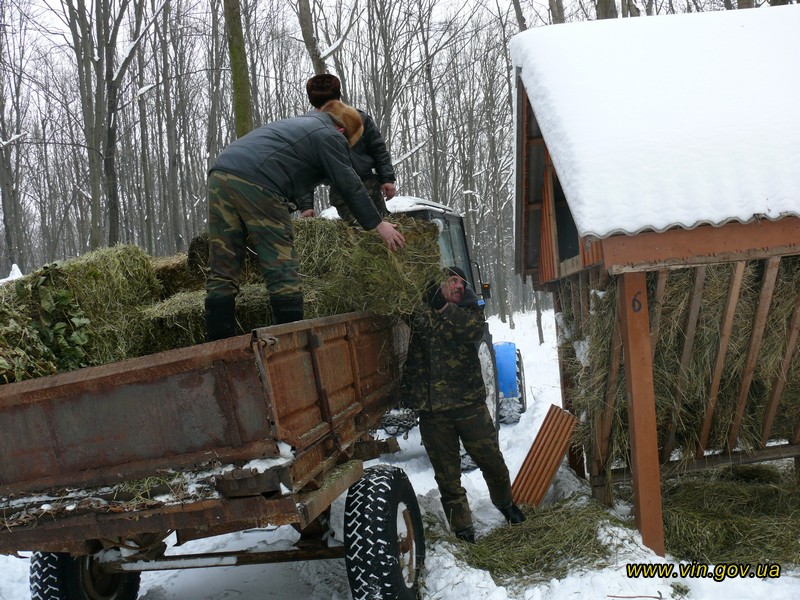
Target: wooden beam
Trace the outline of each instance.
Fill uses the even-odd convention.
[[[611,274],[633,271],[643,271],[663,267],[684,267],[688,265],[708,264],[746,260],[764,259],[773,256],[800,254],[800,217],[785,217],[778,221],[760,220],[744,224],[735,221],[719,227],[699,226],[691,230],[678,228],[659,233],[650,231],[640,233],[634,236],[616,235],[602,240],[604,264]]]
[[[568,411],[572,411],[572,403],[569,397],[569,393],[572,387],[572,380],[565,366],[565,362],[564,351],[561,344],[557,344],[557,350],[558,356],[562,398],[562,406]],[[569,465],[578,476],[582,478],[586,478],[585,458],[583,452],[576,445],[570,445],[568,453],[568,461]],[[565,311],[562,296],[558,291],[553,294],[554,310],[557,313]],[[563,335],[558,335],[560,340]]]
[[[667,432],[664,445],[662,449],[661,462],[668,462],[673,448],[678,424],[680,420],[680,412],[686,393],[689,377],[689,367],[696,333],[706,272],[706,265],[701,265],[695,269],[695,276],[684,331],[684,341],[677,379],[675,396],[673,409],[670,421],[667,427]]]
[[[661,466],[661,473],[664,478],[728,466],[751,464],[789,459],[800,457],[800,444],[791,443],[777,446],[770,446],[762,450],[751,452],[739,452],[709,455],[686,463],[682,461],[674,461]],[[613,483],[619,483],[631,480],[632,474],[630,469],[613,469],[610,479]]]
[[[653,308],[653,315],[651,329],[651,355],[654,359],[660,328],[660,324],[663,305],[663,300],[665,292],[668,272],[666,269],[659,269],[656,276],[656,287]]]
[[[620,303],[620,321],[623,341],[631,447],[631,464],[633,480],[635,518],[644,544],[661,556],[665,555],[664,534],[657,440],[655,403],[646,280],[646,273],[625,273],[621,278],[619,299]]]
[[[761,446],[765,447],[769,439],[778,404],[786,384],[788,372],[791,365],[800,331],[800,290],[798,290],[798,294],[795,302],[795,306],[788,333],[785,351],[778,373],[772,385],[770,396],[765,409],[765,414],[762,429]]]
[[[727,444],[728,453],[732,452],[735,447],[746,405],[747,398],[752,381],[758,356],[760,350],[776,280],[778,269],[780,262],[780,257],[772,257],[767,260],[757,309],[753,324],[750,344],[746,358],[742,381],[740,385],[736,409],[729,433]]]
[[[726,304],[723,314],[719,340],[708,400],[706,405],[704,419],[695,458],[699,459],[703,457],[708,442],[723,372],[733,326],[735,313],[740,294],[744,271],[746,264],[743,260],[734,264],[730,280]]]

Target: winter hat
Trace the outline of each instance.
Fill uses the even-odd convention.
[[[467,282],[467,278],[463,270],[458,267],[452,266],[446,268],[445,271],[447,277],[453,276],[457,276]]]
[[[337,100],[330,100],[319,109],[322,112],[329,114],[336,124],[344,128],[348,142],[351,147],[357,143],[363,132],[363,121],[361,115],[356,109]]]
[[[324,73],[315,75],[308,80],[306,86],[308,98],[313,107],[320,109],[326,103],[331,100],[341,100],[341,89],[340,80],[334,75]]]

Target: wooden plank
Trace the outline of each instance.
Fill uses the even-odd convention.
[[[566,452],[571,435],[577,423],[577,417],[555,405],[551,405],[539,431],[512,485],[512,494],[516,503],[531,506],[539,506]]]
[[[646,278],[645,273],[625,273],[621,278],[620,295],[620,319],[623,343],[628,404],[629,428],[631,439],[631,465],[633,476],[634,508],[637,527],[642,536],[643,543],[659,555],[664,557],[665,549],[657,439],[653,369],[651,353]]]
[[[800,254],[800,218],[788,216],[777,221],[759,220],[745,224],[734,222],[718,227],[703,225],[690,230],[678,228],[662,232],[643,232],[634,236],[616,235],[602,240],[604,264],[611,274],[633,271],[651,270],[655,268],[763,259],[773,256]]]
[[[651,329],[651,356],[654,358],[656,350],[660,328],[661,316],[663,308],[663,299],[665,294],[668,272],[666,269],[659,269],[656,276],[656,287],[653,306],[653,315]]]
[[[730,280],[726,305],[723,313],[719,344],[717,350],[710,389],[696,455],[697,459],[703,458],[709,437],[723,372],[733,326],[735,313],[738,303],[746,264],[743,260],[734,264]]]
[[[707,456],[687,462],[679,461],[674,461],[661,466],[661,473],[664,478],[728,466],[751,464],[796,458],[800,457],[800,444],[794,443],[785,443],[778,446],[770,446],[762,450],[716,454]],[[613,469],[610,479],[614,483],[619,483],[631,480],[632,474],[629,469]]]
[[[606,471],[615,407],[617,382],[621,364],[622,346],[620,327],[616,322],[612,334],[610,366],[606,384],[605,405],[603,413],[598,416],[594,444],[593,457],[591,467],[591,476],[599,476]],[[592,486],[593,495],[602,502],[609,503],[611,499],[605,484],[605,479],[602,484]]]
[[[608,458],[608,454],[615,404],[617,381],[619,372],[622,349],[621,331],[618,322],[614,327],[612,337],[612,347],[610,368],[607,380],[604,411],[600,418],[598,429],[599,434],[597,442],[598,446],[598,459],[603,466]]]
[[[706,272],[706,265],[701,265],[695,269],[695,274],[686,321],[683,346],[676,386],[674,404],[666,435],[661,457],[661,462],[667,462],[674,447],[675,437],[680,417],[680,411],[685,398],[689,375],[689,367],[696,333]]]
[[[732,452],[735,446],[745,409],[747,397],[753,377],[758,356],[760,349],[775,286],[775,282],[781,257],[772,257],[767,260],[757,309],[754,321],[750,345],[748,349],[742,381],[740,385],[736,409],[729,433],[727,444],[728,453]]]
[[[800,332],[800,291],[798,291],[793,314],[789,328],[785,350],[778,373],[772,385],[769,399],[766,406],[762,429],[761,446],[765,447],[769,439],[778,405],[787,381],[788,372],[795,352],[798,335]]]

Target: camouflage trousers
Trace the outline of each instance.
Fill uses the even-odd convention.
[[[513,499],[509,472],[496,439],[494,425],[485,403],[476,406],[439,412],[421,411],[419,417],[421,438],[433,467],[435,477],[441,496],[442,505],[450,526],[454,532],[472,526],[472,515],[468,504],[466,491],[461,484],[461,467],[459,439],[482,473],[488,488],[491,500],[496,505],[504,505]]]
[[[246,253],[246,240],[248,235],[257,255],[267,288],[271,297],[301,294],[301,283],[299,271],[299,261],[294,245],[294,232],[289,211],[294,208],[287,199],[232,174],[220,171],[212,171],[208,177],[209,272],[206,281],[207,298],[212,299],[235,296],[239,292],[240,276]]]
[[[366,178],[361,180],[369,196],[372,200],[381,217],[385,217],[389,214],[381,188],[381,184],[376,174],[372,174]],[[343,197],[342,197],[332,185],[329,192],[330,202],[331,206],[335,207],[341,219],[354,226],[359,225],[357,220],[352,213]]]

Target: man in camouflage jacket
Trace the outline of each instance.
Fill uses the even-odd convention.
[[[428,295],[429,306],[413,315],[411,322],[411,337],[402,386],[404,402],[418,411],[421,437],[433,467],[445,514],[452,530],[459,539],[474,543],[474,527],[466,493],[461,483],[460,441],[483,474],[493,503],[511,524],[525,521],[524,515],[513,502],[509,472],[499,447],[494,425],[486,404],[486,394],[477,348],[483,337],[485,325],[483,302],[466,284],[464,272],[451,266],[444,283],[431,286]]]

